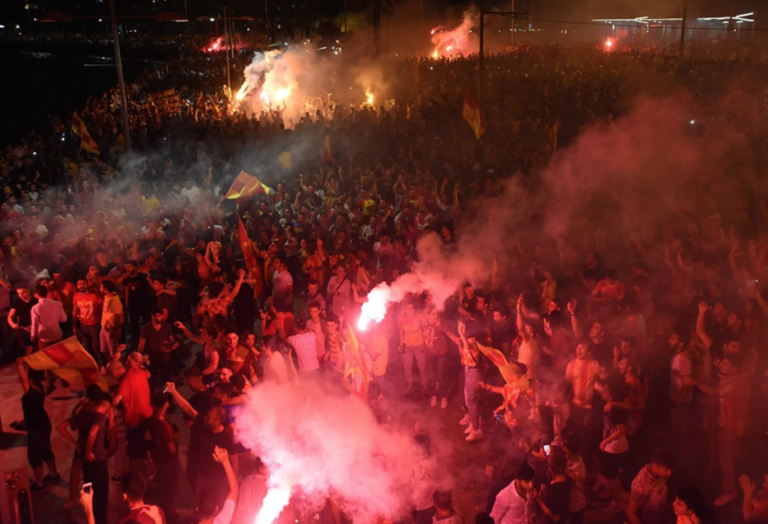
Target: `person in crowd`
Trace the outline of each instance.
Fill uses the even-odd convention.
[[[407,303],[404,308],[398,320],[398,328],[400,335],[399,352],[401,352],[406,384],[406,394],[412,394],[415,390],[413,372],[414,360],[415,360],[421,386],[426,392],[427,383],[425,350],[423,332],[424,319],[421,313],[416,311],[415,303]]]
[[[518,469],[514,481],[497,494],[493,508],[490,515],[495,524],[528,524],[530,521],[530,500],[532,496],[534,487],[534,478],[535,474],[533,468],[525,464]]]
[[[227,490],[226,498],[223,503],[218,502],[217,500],[210,492],[203,495],[196,505],[195,512],[199,519],[199,524],[231,524],[239,493],[239,485],[236,474],[231,464],[229,454],[225,448],[216,446],[212,454],[213,461],[221,466],[225,473]]]
[[[433,501],[435,509],[435,513],[432,518],[432,524],[463,524],[463,519],[461,514],[456,508],[453,503],[452,493],[449,491],[436,490],[433,494]]]
[[[108,463],[107,432],[114,424],[112,412],[112,406],[109,400],[105,398],[95,402],[93,406],[78,419],[79,443],[79,452],[83,459],[82,467],[83,473],[83,482],[92,484],[93,494],[93,512],[96,524],[107,524],[109,509],[109,487],[110,481]]]
[[[181,465],[179,457],[179,430],[177,425],[167,420],[166,416],[170,405],[170,394],[159,392],[152,396],[153,415],[143,421],[142,428],[148,450],[156,469],[156,477],[158,489],[156,498],[165,515],[172,521],[175,517],[181,477]]]
[[[205,494],[206,498],[212,495],[213,507],[220,506],[223,502],[231,468],[228,454],[226,464],[221,456],[214,455],[217,448],[234,453],[236,448],[233,432],[225,425],[227,418],[225,409],[219,405],[212,405],[201,415],[177,390],[174,383],[170,382],[166,384],[167,391],[185,415],[194,421],[191,429],[190,446],[188,453],[188,477],[191,470],[195,472],[190,479],[195,496],[199,497]],[[233,489],[230,485],[230,494]]]
[[[435,489],[436,460],[435,451],[432,447],[431,440],[428,435],[418,434],[413,437],[413,446],[415,457],[413,468],[413,501],[412,514],[415,524],[431,523],[435,514],[435,510],[433,496]]]
[[[480,421],[479,408],[477,398],[477,386],[481,381],[481,377],[479,367],[480,357],[480,353],[474,338],[467,338],[467,325],[459,321],[458,328],[460,343],[459,347],[461,356],[461,364],[463,368],[464,376],[464,401],[467,412],[464,417],[459,421],[460,425],[467,426],[467,435],[466,440],[470,442],[480,439],[483,435],[483,431],[480,425]]]
[[[43,383],[45,376],[41,371],[29,369],[24,359],[20,358],[17,361],[17,370],[24,393],[21,398],[21,402],[27,434],[27,459],[34,472],[35,483],[30,487],[31,491],[39,491],[45,489],[46,483],[54,483],[61,480],[51,446],[51,438],[52,424],[44,406],[45,390]],[[43,475],[43,462],[48,467],[48,474]]]
[[[151,312],[151,321],[143,326],[140,331],[138,344],[136,352],[149,358],[150,366],[150,379],[151,385],[163,384],[171,379],[172,370],[171,365],[171,353],[179,347],[173,336],[172,328],[166,321],[167,313],[161,307],[152,307]]]
[[[37,300],[32,294],[28,285],[24,284],[20,284],[16,286],[16,294],[11,301],[11,307],[7,319],[11,328],[15,334],[16,344],[20,354],[27,354],[32,351],[32,336],[31,332],[32,324],[32,317],[31,310],[37,304]]]
[[[101,295],[89,289],[87,280],[79,279],[76,284],[76,292],[73,298],[73,331],[85,348],[101,368],[105,365],[100,347],[100,340],[102,304],[103,299]]]
[[[720,494],[714,502],[716,507],[727,505],[737,498],[736,485],[736,471],[738,444],[740,438],[744,435],[748,414],[750,382],[750,373],[744,373],[744,359],[742,353],[732,352],[724,355],[718,363],[719,371],[719,383],[717,387],[697,383],[697,388],[704,393],[715,397],[719,400],[718,459],[722,475]]]
[[[108,280],[104,280],[100,287],[103,298],[103,303],[101,319],[101,328],[99,341],[100,348],[104,359],[109,360],[116,354],[117,347],[120,341],[121,334],[124,321],[123,305],[117,293],[115,284]]]
[[[313,375],[318,375],[320,368],[320,364],[317,352],[317,346],[315,333],[308,331],[306,319],[300,318],[295,322],[296,334],[292,335],[287,338],[287,343],[293,347],[298,359],[298,371],[303,378],[308,378]]]
[[[127,428],[126,436],[128,445],[127,451],[129,460],[138,461],[146,459],[146,449],[142,424],[153,412],[150,401],[149,373],[145,366],[144,356],[137,352],[128,354],[125,365],[122,369],[125,373],[119,373],[115,377],[119,382],[116,393],[113,398],[113,406],[122,408],[124,421]]]
[[[672,474],[673,469],[671,455],[665,450],[655,450],[651,462],[642,468],[632,481],[629,501],[626,510],[626,519],[631,524],[647,524],[664,522],[668,511],[667,490],[667,481]]]
[[[42,285],[38,285],[35,289],[35,296],[37,303],[31,308],[31,322],[30,335],[33,345],[41,349],[45,348],[61,340],[63,333],[61,327],[67,320],[67,316],[60,302],[54,300],[48,299],[48,288]]]
[[[128,506],[129,512],[120,522],[120,524],[126,524],[136,522],[143,524],[166,524],[166,517],[164,511],[158,506],[146,504],[144,500],[148,486],[148,480],[144,475],[138,472],[132,472],[121,478],[121,485],[122,497],[124,501]]]
[[[534,499],[538,506],[539,511],[543,514],[544,522],[548,524],[567,521],[569,514],[569,501],[571,489],[571,482],[566,473],[568,459],[565,453],[555,446],[547,460],[548,468],[551,479],[548,484],[543,485],[538,492],[534,492]]]

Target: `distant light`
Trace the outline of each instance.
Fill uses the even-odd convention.
[[[694,125],[695,124],[695,120],[691,119],[693,120],[690,120],[690,125]]]
[[[210,22],[214,22],[216,20],[214,18],[210,18]]]
[[[0,29],[5,29],[5,25],[1,24],[0,25]]]
[[[102,19],[98,19],[98,22],[102,22],[103,20]]]

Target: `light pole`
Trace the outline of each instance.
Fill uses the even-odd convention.
[[[688,0],[684,0],[684,8],[682,20],[680,45],[679,54],[681,58],[684,56],[685,43],[686,23],[687,14]]]
[[[127,151],[131,151],[130,125],[129,121],[127,101],[126,91],[123,73],[120,49],[117,27],[116,19],[113,0],[109,0],[112,33],[114,44],[117,70],[120,89],[122,114],[123,118],[124,136],[125,146]]]

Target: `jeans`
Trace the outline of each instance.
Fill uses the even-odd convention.
[[[92,483],[93,497],[93,505],[94,517],[96,524],[107,524],[109,493],[109,472],[106,460],[100,461],[83,461],[83,481]]]
[[[81,325],[79,331],[79,339],[88,353],[92,356],[98,365],[103,365],[100,347],[100,337],[101,327],[98,323],[93,325]]]
[[[464,386],[464,399],[466,407],[467,407],[471,426],[478,430],[479,426],[479,411],[476,398],[477,388],[477,383],[481,381],[481,375],[479,369],[476,367],[470,367],[464,366],[464,373],[465,377]]]
[[[448,383],[445,370],[446,370],[447,354],[435,356],[426,355],[426,366],[427,384],[428,392],[439,398],[443,398],[447,397]]]
[[[405,378],[407,385],[411,386],[413,382],[413,362],[415,356],[416,363],[418,370],[421,384],[426,387],[427,383],[426,368],[425,351],[423,346],[419,346],[415,347],[406,347],[404,353],[402,353],[402,359],[404,368]]]
[[[110,358],[114,356],[116,349],[119,344],[121,329],[119,327],[108,330],[104,327],[102,327],[100,333],[100,347],[102,354],[107,354]]]

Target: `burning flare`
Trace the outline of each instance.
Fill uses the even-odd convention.
[[[291,488],[277,486],[270,487],[264,499],[262,507],[255,519],[254,524],[272,524],[277,518],[288,503],[291,496]]]
[[[436,27],[431,30],[431,41],[434,46],[434,50],[432,54],[432,58],[446,57],[451,58],[460,55],[468,55],[477,51],[478,46],[478,42],[474,35],[470,37],[471,32],[478,19],[478,13],[473,8],[464,12],[462,23],[451,31],[441,26]]]
[[[390,302],[389,297],[388,288],[379,286],[370,291],[367,297],[367,301],[362,305],[361,312],[357,325],[358,329],[364,331],[368,329],[371,323],[379,323],[385,318],[388,303]]]

